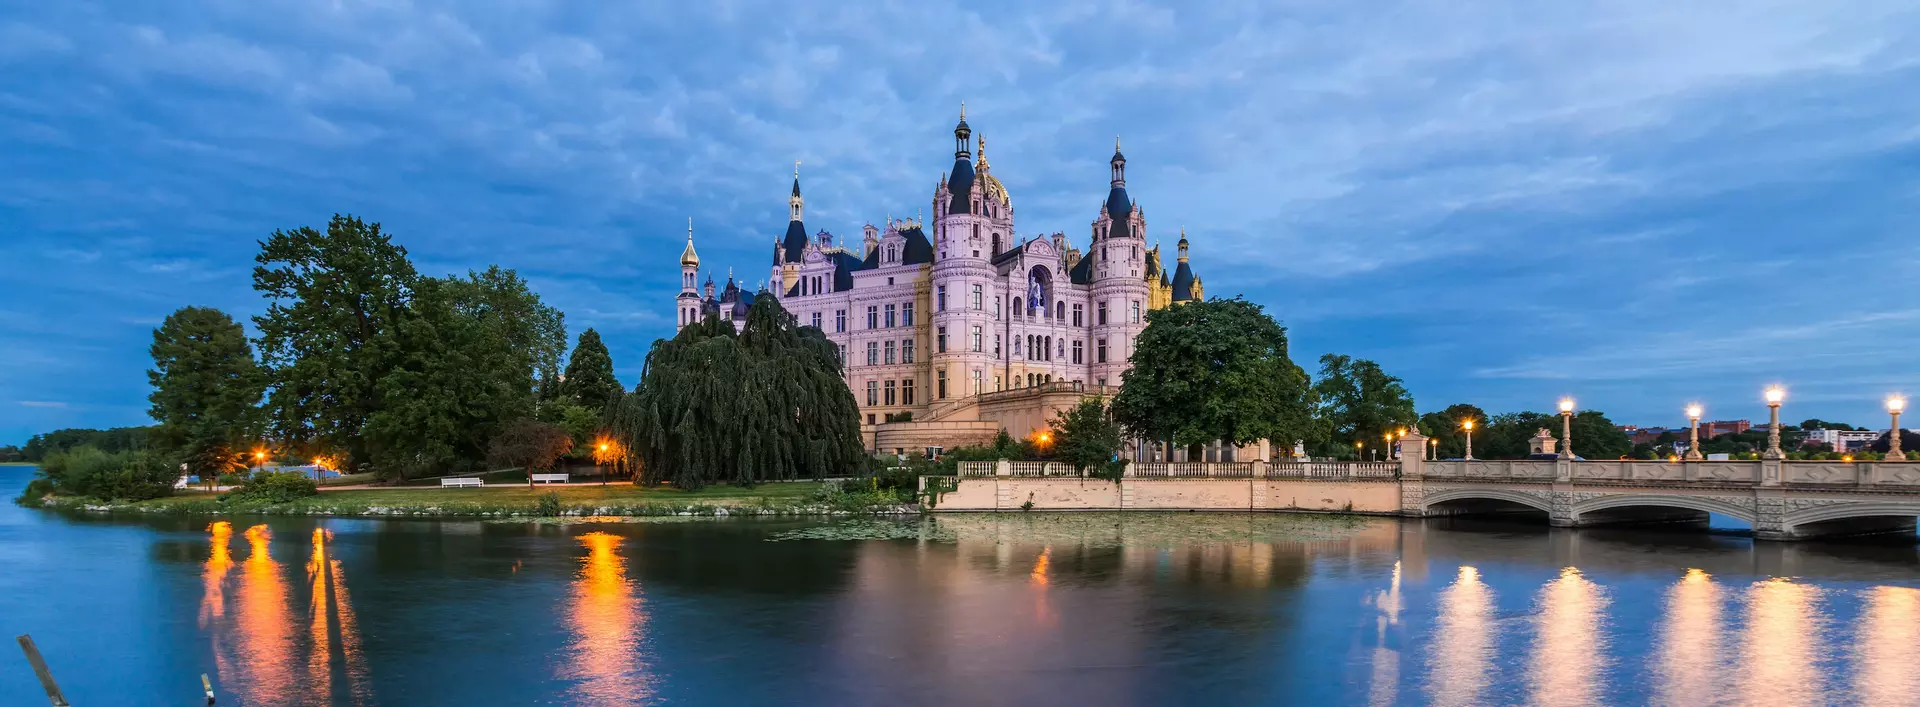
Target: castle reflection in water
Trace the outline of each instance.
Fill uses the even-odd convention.
[[[1163,704],[1190,697],[1371,704],[1911,704],[1920,690],[1909,656],[1920,641],[1920,590],[1888,580],[1887,567],[1912,567],[1818,549],[1709,537],[1654,546],[1590,531],[1459,529],[1436,523],[1252,515],[940,515],[893,539],[772,542],[732,524],[728,543],[704,544],[699,525],[593,524],[536,530],[442,529],[429,538],[469,565],[495,569],[459,599],[550,628],[554,642],[493,671],[527,671],[570,704],[634,704],[674,695],[674,680],[712,667],[688,664],[687,654],[716,655],[706,641],[717,621],[739,636],[766,633],[764,649],[833,687],[807,695],[803,703],[870,703],[912,693],[950,704],[1020,703]],[[406,644],[405,631],[369,624],[348,594],[379,590],[393,576],[346,570],[326,526],[277,547],[267,525],[239,528],[222,520],[208,527],[198,619],[223,690],[246,704],[377,704],[394,654],[460,649]],[[764,591],[774,575],[798,576],[795,562],[813,575],[790,592],[760,594],[762,603],[794,602],[750,621],[685,613],[696,599]],[[677,596],[666,605],[647,598],[643,584]],[[761,656],[742,650],[738,670],[751,671]]]

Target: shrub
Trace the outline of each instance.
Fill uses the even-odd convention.
[[[238,488],[222,495],[222,499],[229,502],[242,501],[269,503],[283,503],[316,495],[318,491],[315,482],[300,472],[257,472]]]
[[[14,500],[17,505],[32,508],[42,505],[44,497],[54,492],[53,482],[48,478],[38,477],[29,481],[19,497]]]
[[[169,458],[154,452],[139,452],[129,454],[127,459],[117,467],[103,471],[94,476],[91,490],[87,495],[108,499],[138,501],[166,496],[172,494],[174,481],[181,475],[178,465]]]
[[[557,493],[550,491],[540,495],[537,499],[534,510],[535,515],[543,517],[551,517],[560,516],[562,509],[561,500]]]

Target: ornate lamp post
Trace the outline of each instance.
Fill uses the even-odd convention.
[[[1702,407],[1698,404],[1691,404],[1685,409],[1690,423],[1689,449],[1684,458],[1689,461],[1698,461],[1704,458],[1699,449],[1698,423],[1703,413]]]
[[[1465,432],[1465,452],[1464,459],[1469,460],[1473,460],[1471,444],[1471,435],[1475,425],[1474,420],[1469,418],[1463,421],[1462,426]]]
[[[1385,453],[1389,461],[1395,458],[1397,454],[1395,447],[1393,443],[1394,436],[1393,432],[1389,431],[1383,434]]]
[[[1355,442],[1356,452],[1356,461],[1365,461],[1362,452],[1363,444],[1360,440]]]
[[[1886,404],[1891,416],[1891,425],[1889,435],[1889,450],[1885,459],[1892,461],[1906,461],[1901,448],[1901,429],[1899,425],[1900,415],[1904,408],[1906,400],[1902,397],[1896,395],[1887,399]]]
[[[1768,447],[1762,455],[1762,459],[1777,460],[1784,458],[1784,454],[1780,448],[1780,433],[1779,410],[1784,398],[1784,389],[1778,386],[1772,386],[1765,390],[1764,396],[1770,410]]]
[[[1562,398],[1559,402],[1559,408],[1563,421],[1563,433],[1558,457],[1562,459],[1572,459],[1574,455],[1571,451],[1570,424],[1576,402],[1571,398]]]

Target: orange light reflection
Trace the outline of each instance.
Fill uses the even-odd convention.
[[[625,561],[616,551],[622,537],[597,531],[582,535],[577,539],[588,551],[577,578],[569,618],[575,637],[570,649],[574,656],[561,667],[563,677],[576,681],[576,695],[585,702],[595,704],[629,704],[646,701],[653,691],[639,647],[645,618],[626,573]]]
[[[1721,589],[1705,571],[1690,568],[1669,590],[1666,615],[1654,664],[1658,679],[1657,690],[1662,704],[1710,704],[1721,692],[1715,678],[1721,673],[1718,667],[1722,615]]]
[[[1912,665],[1913,652],[1920,643],[1920,590],[1902,587],[1880,586],[1869,590],[1866,608],[1859,620],[1854,662],[1857,666],[1855,703],[1863,705],[1888,705],[1903,704],[1920,696],[1920,673]]]
[[[1814,588],[1781,578],[1754,583],[1748,593],[1747,630],[1740,662],[1744,669],[1745,702],[1749,704],[1817,704],[1824,701],[1820,674],[1815,663],[1818,641],[1817,594]]]

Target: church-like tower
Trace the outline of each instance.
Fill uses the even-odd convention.
[[[933,400],[965,397],[992,390],[998,356],[995,338],[1004,296],[1003,287],[991,262],[996,253],[1012,238],[1011,205],[987,198],[984,180],[977,179],[969,148],[972,135],[963,106],[958,124],[954,127],[955,161],[949,176],[936,188],[933,204],[935,231],[933,235],[934,262],[931,272],[932,328]]]
[[[1094,383],[1115,386],[1121,383],[1136,338],[1145,325],[1145,314],[1149,305],[1149,289],[1145,280],[1147,260],[1144,213],[1127,194],[1125,173],[1126,161],[1116,137],[1115,153],[1110,160],[1111,175],[1109,195],[1098,218],[1093,223],[1094,240],[1085,257],[1091,283],[1092,317],[1091,372]]]
[[[681,287],[677,298],[678,314],[676,333],[687,326],[697,322],[701,316],[701,297],[697,289],[697,275],[699,264],[699,258],[694,248],[692,218],[688,220],[687,240],[681,256]]]

